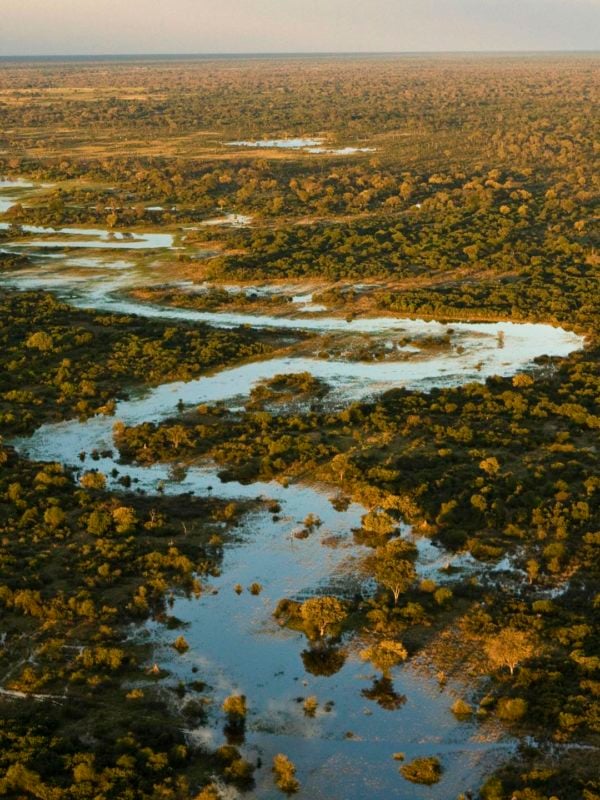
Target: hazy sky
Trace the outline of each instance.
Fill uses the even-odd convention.
[[[594,49],[600,47],[600,0],[0,0],[0,55],[30,54],[201,53],[235,52],[497,50]]]

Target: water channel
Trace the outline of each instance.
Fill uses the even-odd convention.
[[[131,425],[176,416],[177,406],[220,401],[238,406],[257,381],[282,373],[309,371],[334,387],[337,403],[358,400],[398,385],[427,391],[435,386],[481,381],[493,374],[509,375],[530,366],[538,355],[565,356],[583,345],[581,337],[550,325],[502,323],[452,323],[449,348],[429,352],[419,347],[419,338],[447,335],[448,324],[390,317],[345,319],[321,314],[296,317],[204,312],[136,302],[122,293],[146,278],[122,251],[112,257],[108,249],[171,248],[176,240],[172,234],[113,234],[106,231],[65,228],[58,231],[31,227],[26,232],[39,238],[3,243],[5,249],[37,255],[36,267],[4,274],[0,282],[20,289],[41,288],[53,291],[77,306],[227,327],[245,324],[255,327],[303,330],[325,336],[360,334],[409,337],[414,346],[406,348],[406,358],[378,363],[289,355],[237,366],[185,383],[172,383],[136,393],[117,404],[115,415],[42,426],[31,437],[12,442],[32,459],[55,461],[78,469],[97,468],[109,477],[113,469],[134,479],[134,490],[180,494],[213,494],[226,498],[269,498],[278,502],[282,511],[275,516],[263,509],[248,515],[235,542],[226,547],[220,576],[213,579],[199,598],[176,597],[171,613],[183,621],[190,650],[181,656],[170,647],[176,633],[153,621],[131,635],[153,642],[156,662],[171,673],[168,682],[206,680],[216,701],[208,723],[190,732],[194,739],[216,746],[224,741],[219,703],[233,690],[247,695],[249,713],[244,753],[251,759],[261,758],[265,766],[256,772],[256,788],[248,796],[268,800],[281,796],[274,787],[269,766],[274,753],[285,752],[295,762],[302,787],[298,797],[328,800],[426,800],[447,800],[479,785],[482,778],[514,745],[491,730],[454,718],[449,707],[464,687],[450,685],[441,690],[436,680],[413,668],[410,662],[393,670],[394,690],[407,699],[399,710],[389,711],[361,693],[372,686],[374,670],[358,658],[352,643],[342,643],[336,673],[325,677],[307,670],[302,655],[308,648],[304,635],[279,627],[271,612],[282,597],[304,598],[320,591],[365,591],[357,566],[366,551],[354,542],[352,529],[359,527],[364,508],[354,503],[341,512],[333,507],[328,487],[299,484],[221,482],[216,467],[189,468],[181,480],[173,480],[167,465],[123,466],[115,455],[81,463],[79,453],[113,450],[112,427],[116,419]],[[404,781],[392,756],[400,750],[408,760],[419,755],[438,755],[445,769],[440,784],[427,788]],[[448,555],[425,539],[418,539],[420,573],[443,581]],[[304,540],[291,535],[308,513],[316,514],[324,524]],[[320,704],[315,717],[306,716],[298,699],[315,694]],[[455,562],[458,569],[482,569],[466,558]],[[263,587],[260,595],[252,595],[246,587],[256,581]],[[17,194],[0,197],[0,210]],[[83,260],[70,250],[90,250]],[[233,590],[236,583],[246,588],[241,596]],[[60,252],[40,258],[47,249]]]

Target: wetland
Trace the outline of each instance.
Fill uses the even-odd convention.
[[[429,102],[442,129],[428,132],[429,148],[416,147],[392,127],[377,128],[375,104],[364,106],[370,121],[351,123],[353,146],[340,134],[349,109],[340,97],[335,125],[328,114],[326,82],[310,114],[313,137],[291,136],[275,112],[268,140],[249,139],[265,111],[259,101],[254,125],[212,93],[205,65],[178,66],[181,82],[168,91],[168,68],[151,63],[136,77],[166,92],[178,133],[160,131],[178,160],[135,144],[133,120],[161,118],[110,96],[96,64],[86,66],[80,79],[67,64],[48,67],[53,81],[66,88],[85,78],[100,97],[93,113],[108,116],[132,149],[126,156],[82,151],[67,142],[44,102],[43,67],[2,65],[5,86],[39,82],[26,127],[11,103],[2,109],[7,126],[0,160],[0,291],[2,338],[0,503],[3,625],[0,670],[3,712],[0,794],[63,797],[279,797],[282,791],[320,798],[577,798],[592,800],[600,789],[589,753],[597,754],[597,607],[598,263],[590,214],[595,181],[586,164],[588,137],[579,126],[569,149],[561,138],[564,109],[545,135],[541,108],[530,124],[554,154],[544,172],[531,139],[520,143],[518,168],[504,161],[515,148],[510,132],[499,130],[493,151],[465,106],[463,125],[474,126],[470,152],[452,138],[437,65],[388,60],[370,68],[390,81],[425,81],[426,90],[409,119],[417,126]],[[221,127],[196,150],[198,134],[182,101],[199,86]],[[525,59],[512,77],[520,103],[531,97],[525,74],[542,83],[548,73]],[[561,80],[577,92],[589,85],[589,63],[572,59]],[[450,64],[461,96],[478,94],[474,65]],[[329,63],[351,92],[356,63]],[[273,91],[273,63],[252,67],[266,92]],[[52,133],[45,153],[30,138],[42,123]],[[486,58],[477,63],[479,86],[495,87]],[[305,98],[292,73],[285,73],[300,110]],[[562,158],[565,151],[578,154],[567,180]],[[235,92],[250,91],[241,62]],[[514,111],[514,95],[492,101]],[[93,148],[107,147],[111,134],[105,131]],[[232,74],[213,65],[224,86]],[[125,81],[131,67],[110,67]],[[440,161],[439,137],[451,155]],[[76,112],[63,100],[59,116]]]

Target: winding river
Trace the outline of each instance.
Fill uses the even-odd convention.
[[[257,381],[279,373],[309,371],[333,386],[338,403],[364,398],[396,385],[421,389],[483,380],[491,374],[511,375],[542,355],[565,356],[582,346],[582,339],[571,332],[545,325],[452,323],[449,346],[442,351],[419,348],[419,337],[447,335],[448,325],[389,317],[346,320],[321,315],[298,318],[200,312],[135,302],[118,293],[149,278],[120,252],[113,257],[109,250],[172,247],[177,238],[170,234],[114,235],[105,231],[65,228],[57,232],[36,228],[24,239],[3,245],[5,249],[37,254],[36,267],[3,275],[1,283],[19,288],[45,288],[79,306],[168,319],[198,321],[224,327],[240,325],[307,330],[330,337],[349,333],[407,337],[416,344],[399,360],[368,363],[300,356],[278,357],[235,367],[186,383],[172,383],[137,393],[117,404],[115,416],[41,426],[31,437],[12,443],[33,459],[56,461],[78,469],[97,468],[108,476],[113,469],[132,477],[135,489],[149,492],[214,494],[226,498],[272,498],[282,506],[276,517],[264,510],[251,513],[240,527],[236,541],[226,547],[220,576],[214,579],[199,598],[175,598],[172,614],[185,622],[190,651],[180,656],[169,646],[177,634],[154,621],[130,633],[155,644],[155,661],[171,672],[168,682],[202,679],[210,684],[215,701],[208,723],[190,732],[192,738],[216,746],[224,741],[219,704],[233,689],[247,695],[249,712],[244,753],[251,759],[261,758],[264,766],[256,772],[256,788],[248,796],[269,800],[282,797],[273,785],[269,762],[276,752],[287,753],[295,762],[302,787],[298,797],[328,800],[388,800],[446,800],[478,786],[482,778],[515,745],[490,729],[454,718],[449,709],[462,687],[450,685],[441,690],[436,681],[407,664],[393,670],[394,690],[407,699],[399,710],[389,711],[361,693],[372,686],[374,670],[359,660],[348,642],[332,676],[317,675],[305,668],[301,653],[308,647],[304,635],[279,627],[271,613],[282,596],[302,598],[321,590],[363,590],[355,565],[365,552],[351,536],[366,509],[354,503],[341,512],[334,508],[328,488],[303,484],[254,483],[220,482],[216,468],[190,468],[181,480],[173,480],[167,465],[124,466],[111,456],[81,463],[79,454],[113,449],[112,429],[115,419],[131,424],[175,416],[178,404],[220,401],[238,404]],[[428,788],[405,782],[392,755],[401,751],[407,760],[420,755],[438,755],[445,769],[440,783]],[[438,570],[449,562],[448,555],[425,539],[418,539],[420,573],[444,581]],[[324,524],[304,540],[291,535],[308,513],[316,514]],[[305,716],[300,698],[315,695],[320,705],[314,717]],[[454,563],[465,571],[476,567],[467,557]],[[253,596],[246,588],[254,581],[263,585],[261,593]],[[0,183],[0,211],[16,195],[3,196]],[[90,250],[83,259],[71,250]],[[246,589],[239,596],[233,589],[237,583]]]

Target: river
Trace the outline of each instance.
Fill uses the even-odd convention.
[[[582,346],[582,339],[569,331],[546,325],[502,323],[452,323],[449,347],[430,351],[418,347],[420,337],[446,335],[449,325],[390,317],[345,319],[320,315],[304,318],[203,312],[135,302],[121,293],[147,280],[147,274],[119,254],[98,251],[174,246],[174,235],[139,233],[130,238],[100,230],[30,228],[28,234],[42,237],[3,244],[19,252],[62,251],[51,258],[37,258],[35,267],[2,276],[2,283],[19,288],[45,288],[79,306],[167,319],[205,322],[225,328],[243,324],[259,327],[299,329],[330,337],[349,334],[404,335],[417,344],[402,359],[378,363],[289,355],[241,365],[185,383],[178,382],[135,393],[117,405],[114,418],[101,417],[44,425],[30,437],[12,443],[33,459],[56,461],[77,469],[98,468],[109,477],[113,468],[132,477],[136,491],[218,495],[225,498],[262,497],[278,501],[282,510],[276,517],[264,510],[251,513],[242,524],[235,542],[226,546],[221,572],[199,598],[176,597],[171,613],[183,621],[190,650],[179,656],[170,645],[177,634],[153,620],[130,634],[154,643],[155,661],[172,673],[168,683],[200,679],[209,683],[216,702],[208,723],[189,732],[193,739],[215,745],[224,742],[219,704],[232,690],[246,694],[249,710],[244,752],[249,758],[261,757],[265,766],[256,773],[256,789],[247,796],[269,800],[282,797],[274,787],[269,766],[274,753],[284,752],[295,762],[302,788],[297,797],[327,800],[427,800],[446,800],[478,787],[482,779],[515,745],[470,721],[458,721],[449,710],[461,687],[450,685],[441,690],[436,681],[406,663],[393,671],[394,690],[407,699],[399,710],[389,711],[361,693],[372,685],[374,671],[358,659],[351,643],[345,643],[338,671],[328,677],[308,672],[301,657],[308,645],[303,634],[280,628],[271,614],[281,597],[305,598],[319,591],[364,590],[357,565],[366,550],[355,544],[351,533],[366,510],[355,503],[340,512],[330,503],[334,494],[325,487],[294,483],[285,488],[278,483],[221,483],[215,467],[190,468],[181,481],[172,480],[167,465],[124,466],[111,456],[81,464],[78,453],[113,449],[112,428],[115,419],[130,424],[176,416],[178,404],[223,401],[236,404],[256,382],[279,373],[307,371],[333,385],[337,403],[368,397],[396,385],[425,390],[441,385],[458,385],[495,374],[509,375],[527,367],[540,355],[565,356]],[[424,788],[404,781],[392,756],[401,750],[408,760],[418,755],[439,756],[445,770],[439,785]],[[438,570],[448,562],[447,554],[423,538],[419,539],[419,572],[444,582]],[[306,539],[293,538],[292,532],[310,512],[324,523]],[[320,703],[315,717],[306,717],[299,698],[315,695]],[[87,263],[71,254],[71,247],[90,249]],[[480,569],[468,557],[455,562],[465,570]],[[253,595],[246,590],[253,581],[262,584],[261,594]],[[239,596],[234,590],[236,583],[246,588]]]

